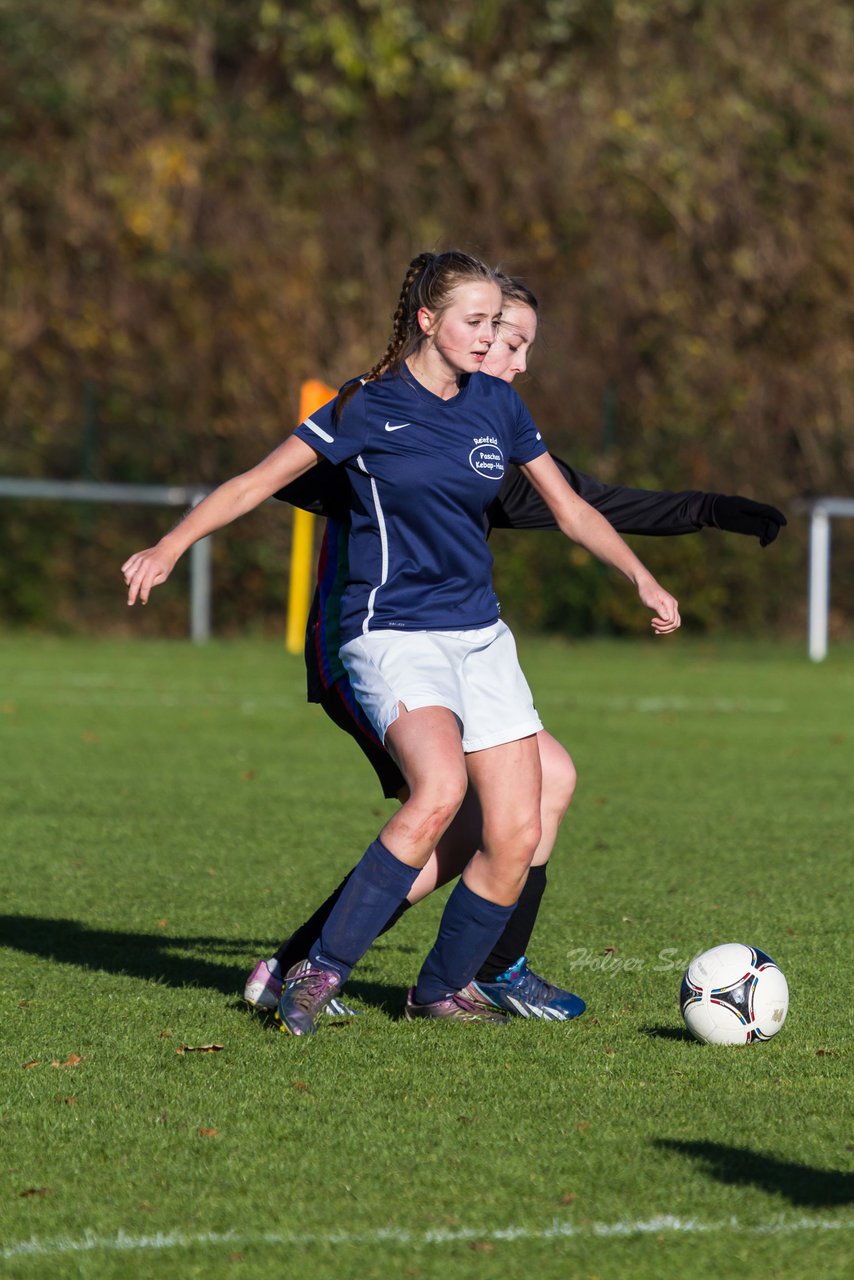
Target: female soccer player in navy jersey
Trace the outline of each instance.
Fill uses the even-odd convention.
[[[468,985],[512,913],[541,838],[539,757],[536,735],[542,727],[517,660],[511,634],[498,617],[483,517],[510,463],[517,464],[550,507],[562,531],[633,583],[658,635],[669,634],[681,625],[677,605],[603,517],[574,494],[551,458],[525,406],[503,380],[478,377],[501,314],[501,290],[491,269],[467,255],[454,252],[415,258],[404,281],[387,352],[363,380],[349,385],[258,466],[220,486],[154,547],[131,556],[123,567],[130,603],[144,602],[190,544],[246,512],[316,464],[318,454],[347,466],[352,493],[349,577],[341,607],[342,657],[360,704],[406,778],[410,794],[360,860],[303,965],[287,976],[277,1013],[281,1026],[297,1036],[313,1033],[320,1014],[401,902],[459,808],[470,780],[482,809],[482,842],[447,901],[437,939],[407,1000],[406,1015],[503,1021],[501,1014],[457,995]]]
[[[386,798],[406,799],[407,783],[356,702],[339,654],[337,611],[346,575],[349,491],[344,469],[324,462],[278,494],[278,498],[330,518],[322,542],[318,582],[305,639],[309,700],[319,702],[332,720],[352,736],[372,764]],[[564,1020],[580,1015],[585,1006],[580,997],[545,980],[528,967],[526,953],[546,884],[546,868],[559,824],[571,800],[576,774],[568,753],[543,729],[537,736],[541,761],[543,838],[512,916],[464,996],[525,1017]],[[708,526],[756,536],[764,546],[774,540],[786,518],[777,508],[744,497],[691,491],[677,493],[629,489],[604,484],[555,459],[572,487],[622,532],[664,535],[686,534]],[[503,298],[501,324],[482,370],[509,382],[525,371],[538,326],[538,304],[535,295],[520,282],[498,272]],[[258,963],[247,981],[243,997],[256,1008],[275,1009],[281,994],[283,974],[302,962],[345,885],[346,878],[323,904],[283,942],[273,956]],[[389,925],[395,922],[404,909],[458,875],[479,845],[479,816],[471,793]],[[517,469],[511,467],[486,515],[490,527],[556,529],[553,515]],[[343,1002],[333,997],[326,1010],[334,1016],[349,1012]]]

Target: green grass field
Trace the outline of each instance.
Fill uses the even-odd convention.
[[[584,995],[590,1009],[576,1024],[513,1023],[508,1029],[403,1023],[403,995],[434,935],[442,894],[412,912],[364,958],[348,990],[365,1017],[329,1026],[307,1043],[287,1039],[238,1000],[248,970],[335,884],[391,812],[356,750],[303,699],[302,664],[270,641],[184,645],[0,637],[2,1099],[0,1103],[0,1274],[16,1277],[410,1277],[618,1277],[849,1276],[854,1158],[851,1112],[850,914],[854,813],[854,650],[837,647],[821,667],[808,663],[800,646],[701,643],[682,637],[651,643],[565,645],[528,639],[520,649],[544,721],[575,756],[581,784],[557,846],[530,963]],[[702,948],[730,939],[761,945],[784,967],[792,993],[788,1023],[770,1044],[719,1049],[686,1040],[675,1001],[685,961]],[[215,1042],[218,1052],[178,1052]]]

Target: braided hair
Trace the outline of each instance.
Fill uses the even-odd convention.
[[[438,316],[450,305],[453,290],[465,281],[483,281],[504,286],[494,270],[477,258],[460,251],[451,250],[438,254],[425,252],[413,259],[404,278],[393,319],[392,334],[385,352],[378,362],[361,378],[346,384],[339,393],[335,413],[338,419],[349,400],[363,384],[377,379],[386,373],[399,371],[404,361],[419,349],[427,337],[418,324],[418,311],[424,307]]]

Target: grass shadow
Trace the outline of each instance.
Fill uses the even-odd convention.
[[[391,1019],[402,1019],[405,1003],[405,989],[385,984],[354,979],[348,982],[343,997],[346,1003],[348,996],[353,996],[368,1005],[379,1010]]]
[[[0,945],[60,963],[163,982],[172,987],[203,986],[230,995],[241,989],[246,979],[247,966],[225,963],[215,958],[210,960],[173,953],[201,949],[214,953],[245,950],[259,955],[269,944],[269,940],[136,933],[92,928],[76,920],[4,915],[0,919]]]
[[[691,1044],[700,1044],[685,1028],[664,1026],[640,1027],[640,1033],[650,1038],[693,1043]]]
[[[768,1193],[784,1196],[791,1204],[804,1208],[820,1209],[850,1204],[854,1199],[854,1174],[833,1170],[825,1170],[793,1161],[782,1160],[743,1148],[706,1141],[687,1141],[656,1138],[653,1143],[658,1149],[673,1152],[700,1161],[708,1175],[729,1185],[752,1185]]]
[[[242,992],[248,971],[247,963],[238,965],[221,962],[215,958],[218,952],[232,953],[243,950],[255,955],[269,954],[269,939],[225,938],[125,932],[93,928],[75,920],[26,916],[0,915],[0,945],[56,962],[96,971],[106,972],[155,981],[177,988],[192,986],[209,988],[229,996]],[[381,984],[357,981],[348,984],[347,991],[370,1005],[379,1008],[393,1018],[402,1015],[404,996],[402,989]],[[182,956],[175,952],[198,950],[214,953],[209,961],[196,955]]]

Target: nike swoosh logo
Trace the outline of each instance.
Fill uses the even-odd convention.
[[[388,432],[396,431],[408,426],[412,424],[408,422],[401,424],[393,425],[388,421],[386,421],[385,426],[385,430]]]

